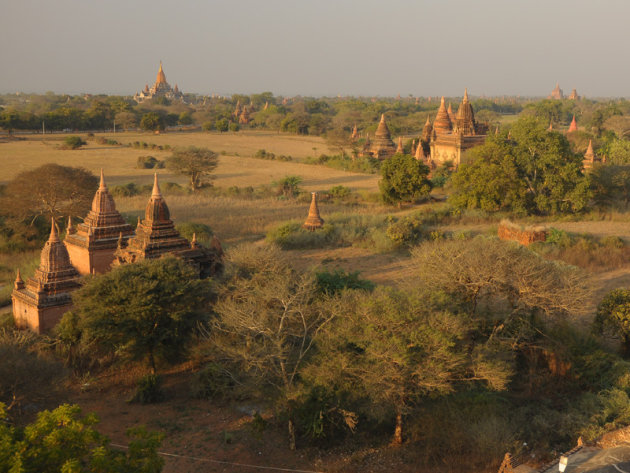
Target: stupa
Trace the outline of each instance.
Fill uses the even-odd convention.
[[[564,97],[563,90],[559,87],[559,83],[557,83],[555,87],[551,93],[548,97],[548,99],[563,99]]]
[[[433,123],[433,130],[437,134],[444,134],[452,132],[452,124],[447,110],[445,106],[444,98],[442,95],[440,106],[436,115],[436,117]]]
[[[302,226],[306,229],[310,231],[314,231],[322,227],[325,221],[320,217],[317,201],[317,193],[312,191],[312,198],[307,219]]]
[[[588,170],[592,169],[597,159],[594,152],[592,144],[592,140],[589,140],[589,143],[583,159],[583,169]]]
[[[65,243],[72,265],[83,275],[97,273],[101,274],[110,270],[118,244],[119,237],[125,242],[133,233],[132,227],[127,223],[116,209],[114,201],[106,186],[103,172],[101,169],[100,184],[92,202],[92,206],[83,223],[78,224],[75,229],[70,218]]]
[[[427,143],[430,141],[433,129],[429,116],[427,116],[427,119],[425,124],[423,128],[421,140]]]
[[[577,92],[575,88],[573,88],[571,93],[568,98],[570,100],[580,100],[580,97]]]
[[[474,113],[468,98],[467,88],[466,90],[461,104],[458,109],[457,116],[454,123],[453,132],[455,133],[467,135],[476,135]]]
[[[18,271],[12,295],[13,314],[16,326],[20,328],[28,328],[37,333],[47,332],[57,324],[65,312],[72,307],[71,292],[80,287],[79,274],[72,265],[65,246],[58,236],[56,225],[53,218],[50,236],[42,249],[40,264],[33,277],[29,278],[24,283]]]
[[[160,190],[156,173],[151,197],[146,207],[144,220],[139,220],[134,236],[125,241],[119,238],[120,243],[114,254],[115,258],[113,266],[149,259],[158,258],[167,254],[171,254],[183,259],[192,265],[198,272],[201,278],[209,277],[221,271],[223,266],[222,259],[223,253],[218,239],[214,238],[210,248],[204,248],[195,242],[194,246],[176,230],[173,222],[170,217],[170,212]]]
[[[570,125],[568,131],[568,133],[574,132],[578,130],[578,128],[575,116],[574,114]]]
[[[239,117],[239,123],[247,125],[250,121],[250,114],[248,106],[244,106],[242,111]]]
[[[402,141],[402,136],[399,136],[396,150],[396,154],[404,154],[403,142]]]
[[[378,159],[385,159],[390,157],[396,153],[396,147],[391,139],[391,135],[386,123],[384,114],[382,114],[379,124],[375,133],[375,137],[370,149],[371,155]]]

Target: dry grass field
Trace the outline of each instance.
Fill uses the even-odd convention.
[[[296,159],[319,155],[328,150],[322,138],[258,132],[214,133],[193,133],[166,133],[158,135],[141,133],[96,134],[126,144],[136,141],[159,145],[207,147],[222,154],[219,159],[219,165],[215,173],[215,185],[222,187],[238,186],[242,187],[268,184],[287,175],[296,175],[304,178],[303,187],[308,190],[323,190],[335,185],[344,185],[356,190],[377,191],[378,176],[350,173],[321,166],[308,165],[293,161],[273,161],[250,158],[261,148],[279,155],[289,155]],[[137,157],[150,155],[162,160],[170,155],[170,151],[164,151],[98,144],[93,140],[88,140],[88,145],[76,150],[63,150],[58,148],[66,135],[56,134],[52,135],[25,135],[26,139],[0,142],[0,183],[8,181],[20,172],[32,169],[45,163],[52,162],[63,165],[82,166],[96,174],[103,167],[110,185],[124,184],[133,181],[139,184],[150,183],[154,171],[150,169],[136,169]],[[157,170],[164,180],[186,184],[186,177],[173,175],[166,169]]]

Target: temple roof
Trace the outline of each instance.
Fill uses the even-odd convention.
[[[455,123],[454,130],[456,133],[460,133],[464,135],[474,135],[476,132],[476,127],[473,108],[469,101],[468,96],[467,89],[465,89],[465,93],[457,113],[457,117]]]
[[[71,264],[69,255],[65,245],[59,238],[55,221],[52,218],[51,232],[48,240],[45,244],[42,250],[40,264],[35,273],[34,279],[42,284],[51,283],[71,277],[78,277],[77,271]]]
[[[157,172],[154,175],[154,183],[151,196],[145,210],[145,223],[160,223],[170,221],[170,212],[166,203],[161,193],[159,186]]]
[[[160,61],[160,64],[156,79],[156,81],[155,85],[162,84],[162,83],[166,84],[167,83],[165,75],[163,71],[162,61]]]
[[[592,140],[589,139],[589,143],[587,149],[585,153],[584,158],[585,159],[592,161],[594,160],[595,156],[592,144]]]
[[[440,106],[436,115],[433,125],[433,130],[437,134],[450,133],[452,129],[452,123],[448,114],[445,104],[444,98],[442,95]]]
[[[574,132],[578,130],[576,119],[574,114],[572,120],[572,121],[569,127],[568,132]]]

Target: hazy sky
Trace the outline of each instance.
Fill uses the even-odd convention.
[[[185,92],[226,94],[270,91],[279,95],[461,95],[465,86],[474,95],[547,95],[558,81],[567,94],[574,87],[585,96],[630,96],[630,0],[619,0],[173,0],[0,0],[0,91],[131,94],[154,82],[160,59],[163,63],[168,82]]]

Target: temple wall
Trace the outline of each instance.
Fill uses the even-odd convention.
[[[40,317],[37,308],[26,303],[22,300],[14,296],[12,297],[13,307],[13,315],[16,327],[23,329],[30,329],[36,333],[40,333]]]
[[[111,270],[111,266],[114,260],[114,255],[115,249],[111,248],[109,249],[104,249],[93,251],[91,257],[91,263],[94,270],[96,274],[102,274],[106,273]]]
[[[39,309],[39,327],[40,333],[47,332],[53,329],[59,322],[64,314],[72,308],[72,304],[65,304],[67,305],[56,306],[47,308]]]
[[[77,270],[81,275],[91,274],[90,259],[89,253],[88,249],[83,247],[72,244],[70,244],[66,241],[64,243],[68,252],[70,259],[71,263]]]

